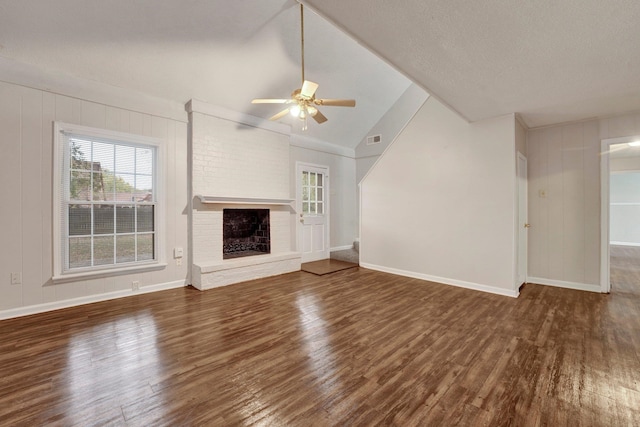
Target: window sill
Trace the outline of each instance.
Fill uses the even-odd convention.
[[[89,279],[94,279],[112,276],[134,273],[140,273],[144,272],[164,269],[169,264],[165,263],[152,263],[154,264],[139,265],[121,268],[115,268],[96,271],[90,271],[75,273],[71,273],[53,276],[52,280],[54,284],[70,282]]]

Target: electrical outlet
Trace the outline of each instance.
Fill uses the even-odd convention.
[[[182,258],[177,258],[176,260],[176,264],[177,266],[181,266],[182,264]]]
[[[132,281],[132,290],[134,291],[138,291],[139,289],[139,285],[140,285],[139,281]]]
[[[11,284],[14,285],[18,285],[22,283],[22,276],[20,272],[15,272],[11,273]]]

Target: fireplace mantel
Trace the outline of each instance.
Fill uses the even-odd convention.
[[[279,199],[263,198],[241,197],[231,197],[213,196],[195,195],[196,198],[200,199],[201,203],[208,204],[241,204],[264,205],[283,205],[290,206],[296,199]]]

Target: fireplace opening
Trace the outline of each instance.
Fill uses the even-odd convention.
[[[228,259],[255,255],[270,254],[270,238],[269,209],[223,209],[223,259]]]

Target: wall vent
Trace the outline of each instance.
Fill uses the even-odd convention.
[[[372,135],[367,137],[366,141],[366,145],[370,145],[379,144],[381,141],[381,135],[379,134],[377,135]]]

